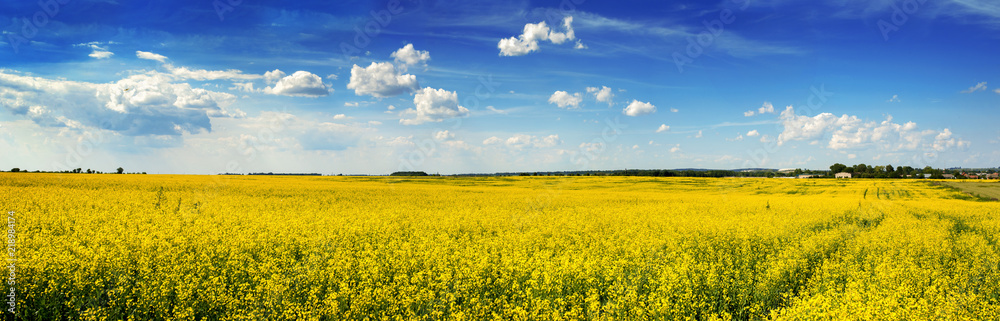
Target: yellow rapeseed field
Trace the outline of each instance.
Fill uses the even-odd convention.
[[[16,213],[16,315],[26,320],[267,320],[457,320],[670,319],[693,320],[854,320],[979,319],[1000,319],[1000,203],[979,201],[927,182],[900,180],[823,180],[602,177],[493,177],[489,178],[293,177],[38,174],[0,173],[0,211]]]

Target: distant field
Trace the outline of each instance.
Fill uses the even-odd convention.
[[[979,197],[996,200],[1000,199],[1000,182],[995,180],[986,182],[970,181],[948,182],[942,182],[942,184],[951,187],[956,188]]]
[[[974,202],[952,190],[911,180],[820,180],[609,177],[515,177],[451,178],[24,174],[0,173],[0,210],[15,221],[16,279],[16,320],[744,320],[1000,320],[1000,202]]]

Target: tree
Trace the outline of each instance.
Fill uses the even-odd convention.
[[[21,169],[14,167],[16,168],[12,168],[11,171],[12,172],[19,172],[20,170]]]
[[[124,170],[122,167],[118,167],[120,168],[117,168],[117,173],[119,174],[123,174]]]
[[[895,168],[890,164],[886,166],[885,169],[886,172],[895,172]]]
[[[846,171],[847,167],[846,165],[838,163],[834,163],[836,164],[830,166],[831,172],[833,174],[844,172]]]

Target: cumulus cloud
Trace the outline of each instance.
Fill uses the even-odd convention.
[[[972,93],[978,91],[986,90],[987,88],[987,82],[981,82],[973,86],[968,89],[961,92],[962,93]]]
[[[353,89],[357,95],[370,95],[377,98],[389,97],[411,92],[416,91],[420,88],[415,76],[408,74],[400,74],[392,63],[387,62],[381,63],[373,62],[370,66],[363,68],[357,65],[352,66],[350,81],[347,86],[348,89]]]
[[[649,114],[656,113],[656,107],[652,104],[648,102],[641,102],[637,100],[633,100],[623,111],[624,114],[630,116],[634,117]]]
[[[22,115],[41,126],[78,128],[83,127],[97,128],[114,131],[129,136],[158,135],[180,135],[185,132],[192,133],[211,130],[210,117],[245,117],[243,112],[226,108],[236,100],[234,95],[192,87],[186,83],[175,83],[170,75],[154,72],[134,75],[113,83],[103,84],[47,79],[0,71],[0,106],[16,115]]]
[[[750,117],[755,115],[756,113],[755,111],[751,110],[745,112],[742,114],[746,117]]]
[[[675,113],[676,113],[680,111],[676,108],[670,108],[670,112]]]
[[[662,123],[656,131],[656,133],[660,133],[670,131],[670,126],[663,124]]]
[[[769,102],[764,102],[762,106],[758,109],[758,113],[760,114],[771,113],[775,113],[775,111],[773,105]]]
[[[277,82],[283,78],[286,77],[286,73],[278,69],[274,69],[276,70],[265,72],[264,77],[265,80],[267,84],[273,84]]]
[[[99,42],[91,42],[89,43],[75,44],[74,47],[87,47],[93,50],[88,56],[97,59],[105,59],[109,58],[115,54],[110,52],[107,46],[102,47],[99,45],[103,44]],[[106,44],[110,44],[114,42],[110,42]]]
[[[400,114],[412,117],[400,119],[400,123],[404,125],[416,125],[428,122],[439,122],[449,118],[462,117],[469,115],[469,110],[459,104],[456,92],[449,91],[442,89],[436,89],[427,87],[417,91],[414,100],[415,109],[408,109]]]
[[[423,51],[415,50],[413,44],[408,44],[392,53],[390,57],[394,58],[400,69],[404,70],[409,66],[414,66],[421,65],[426,66],[427,61],[431,59],[428,51]]]
[[[272,87],[265,88],[264,92],[268,94],[290,96],[313,97],[325,96],[328,95],[331,89],[323,83],[321,77],[306,71],[297,71],[291,75],[282,78]]]
[[[910,122],[903,124],[894,123],[890,115],[883,122],[866,121],[854,116],[843,115],[839,117],[829,113],[824,113],[811,117],[803,115],[796,115],[792,106],[788,106],[781,114],[779,118],[783,127],[783,132],[777,137],[777,143],[781,145],[789,141],[800,141],[804,140],[817,141],[824,140],[828,137],[827,147],[834,150],[853,149],[875,147],[885,151],[898,151],[933,150],[940,151],[953,148],[965,148],[969,146],[969,142],[952,136],[951,130],[946,128],[942,131],[928,130],[920,130],[916,123]]]
[[[570,94],[565,91],[557,91],[552,94],[548,100],[549,104],[555,104],[561,108],[574,109],[579,108],[579,105],[582,101],[582,95],[579,93]]]
[[[900,97],[899,99],[898,95],[894,95],[886,102],[895,103],[901,102]]]
[[[680,144],[676,144],[669,150],[671,153],[675,153],[681,151]]]
[[[262,78],[262,75],[250,74],[244,74],[242,71],[233,69],[227,70],[216,70],[190,69],[186,67],[176,67],[170,64],[164,64],[163,67],[169,71],[178,80],[185,80],[189,79],[201,81],[222,80],[254,80]]]
[[[572,26],[573,16],[568,16],[563,19],[564,32],[557,32],[550,29],[544,21],[534,24],[530,23],[526,24],[521,35],[500,40],[498,47],[500,50],[500,56],[518,56],[525,55],[531,52],[539,50],[539,41],[549,41],[555,44],[561,44],[569,40],[575,40],[575,34]],[[586,48],[582,43],[577,42],[576,49],[581,49]]]
[[[558,135],[551,135],[544,137],[538,137],[533,135],[520,134],[516,134],[506,139],[502,139],[494,136],[484,140],[483,145],[504,145],[508,147],[517,149],[534,148],[550,148],[562,144],[562,141]]]
[[[137,57],[141,59],[152,60],[157,61],[163,63],[167,60],[167,57],[157,54],[151,52],[137,51],[136,52]]]
[[[758,131],[756,130],[752,130],[748,132],[747,132],[746,136],[751,137],[755,137],[760,135]]]
[[[602,86],[602,88],[592,87],[587,87],[586,89],[587,93],[593,94],[595,98],[598,102],[603,102],[608,103],[609,106],[613,105],[613,99],[615,95],[612,93],[612,89],[606,86]]]
[[[444,131],[438,131],[434,133],[434,139],[439,141],[443,141],[450,140],[455,138],[454,134],[447,130],[442,130]]]

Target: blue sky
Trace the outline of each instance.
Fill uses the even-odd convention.
[[[491,2],[412,0],[388,1],[302,1],[282,3],[247,0],[145,2],[139,1],[54,0],[47,2],[4,2],[0,8],[0,168],[128,170],[154,173],[287,172],[382,174],[404,169],[444,173],[641,168],[827,168],[831,163],[952,167],[1000,167],[1000,67],[995,56],[1000,46],[1000,4],[986,0],[908,1],[819,1],[763,0],[613,2],[590,0]]]

